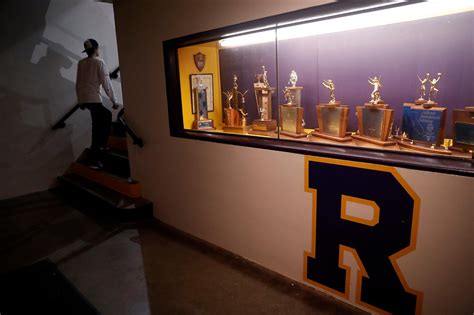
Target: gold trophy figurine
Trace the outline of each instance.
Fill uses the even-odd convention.
[[[436,85],[439,81],[441,77],[442,74],[441,73],[437,73],[438,77],[427,81],[430,83],[430,88],[428,101],[425,103],[428,105],[430,105],[430,107],[438,105],[436,104],[438,103],[434,102],[434,98],[439,91],[436,87]]]
[[[293,71],[290,74],[290,78],[288,84],[292,86],[290,87],[295,87],[298,79],[297,72],[296,74],[295,70],[291,70]]]
[[[381,80],[381,76],[377,77],[377,76],[372,77],[374,78],[369,77],[368,82],[370,84],[374,86],[373,90],[371,94],[371,99],[370,103],[372,104],[376,104],[383,103],[383,100],[382,102],[380,91],[382,87]]]
[[[329,79],[327,80],[323,80],[322,85],[328,89],[329,89],[329,93],[330,99],[329,104],[336,104],[335,91],[335,86],[333,80]]]
[[[268,88],[269,86],[270,88],[270,85],[268,81],[267,74],[267,69],[266,71],[265,66],[262,66],[263,75],[262,73],[263,83],[264,87]]]
[[[417,74],[418,79],[420,83],[420,95],[419,99],[415,101],[416,106],[417,105],[420,105],[425,103],[427,102],[424,98],[426,94],[426,89],[425,85],[429,80],[430,75],[431,74],[427,73],[425,78],[424,79],[420,78]]]
[[[286,88],[283,91],[284,96],[286,103],[286,104],[290,105],[294,105],[294,97],[291,92],[291,91],[288,87],[284,87]]]

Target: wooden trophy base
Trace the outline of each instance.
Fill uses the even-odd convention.
[[[415,102],[411,103],[404,103],[404,105],[415,107],[419,107],[421,106],[428,109],[433,107],[437,107],[438,105],[438,103],[434,102],[430,102],[426,100],[416,100]]]
[[[306,138],[307,136],[307,134],[305,133],[296,133],[288,131],[281,130],[280,133],[282,135],[283,135],[294,138]]]
[[[315,129],[315,130],[311,132],[312,136],[313,136],[330,140],[340,142],[347,142],[352,141],[351,133],[350,132],[346,132],[346,136],[344,137],[340,137],[323,133],[321,132],[317,129]]]
[[[434,102],[426,102],[422,104],[423,107],[428,109],[433,107],[437,107],[438,105],[438,103]]]
[[[430,153],[434,153],[447,155],[451,155],[453,152],[447,149],[442,149],[438,147],[433,148],[429,146],[421,144],[417,144],[413,143],[412,145],[409,141],[403,140],[398,141],[398,143],[399,147],[403,147],[418,151]]]
[[[225,132],[242,133],[248,133],[250,126],[246,125],[236,126],[230,126],[224,125],[223,127],[223,131]]]
[[[337,101],[333,103],[320,103],[319,105],[327,107],[338,107],[342,105],[343,104],[339,101]]]
[[[364,106],[368,108],[377,109],[388,109],[389,107],[389,105],[385,103],[379,103],[375,104],[371,103],[365,103]]]
[[[193,127],[191,128],[198,130],[215,130],[213,123],[213,120],[207,119],[205,120],[197,120],[193,121]]]
[[[277,124],[276,120],[254,120],[252,123],[252,129],[248,132],[251,133],[261,134],[261,132],[265,132],[272,131],[276,130]]]
[[[352,135],[351,137],[354,139],[370,143],[381,146],[388,146],[395,145],[396,143],[395,141],[389,140],[385,141],[369,137],[360,135]]]

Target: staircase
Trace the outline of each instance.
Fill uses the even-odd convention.
[[[152,217],[153,205],[149,200],[142,198],[140,183],[131,177],[128,156],[126,132],[128,127],[122,118],[112,123],[111,134],[108,141],[109,149],[101,152],[101,160],[104,166],[102,170],[96,170],[91,168],[87,165],[90,149],[85,149],[79,158],[69,166],[64,175],[58,177],[61,190],[65,192],[70,192],[74,198],[90,198],[100,202],[105,206],[103,211],[111,211],[113,215],[121,218],[134,219],[144,219]]]

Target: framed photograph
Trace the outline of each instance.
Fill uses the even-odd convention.
[[[195,104],[194,97],[193,89],[197,86],[200,80],[202,81],[203,86],[207,88],[207,106],[208,112],[213,112],[214,110],[213,91],[213,75],[211,74],[191,74],[190,77],[191,95],[191,99],[192,113],[195,114],[196,110],[194,104]]]

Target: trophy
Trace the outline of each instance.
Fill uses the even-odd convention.
[[[298,78],[297,74],[293,69],[290,74],[290,78],[288,82],[288,84],[291,86],[284,88],[287,89],[290,96],[290,101],[292,105],[297,105],[295,106],[301,107],[301,91],[304,87],[300,87],[296,86],[296,85]]]
[[[432,100],[438,91],[435,85],[440,80],[440,72],[437,79],[429,80],[429,73],[424,80],[420,80],[420,82],[427,81],[431,83],[431,86],[428,100],[423,103],[418,102],[424,106],[418,106],[417,103],[404,103],[402,123],[402,135],[398,142],[399,146],[406,147],[414,150],[432,153],[452,154],[452,152],[440,146],[444,143],[445,122],[446,120],[447,109],[442,107],[432,107],[438,104]],[[419,90],[423,91],[424,87]],[[423,97],[422,92],[420,97]]]
[[[204,130],[211,130],[215,129],[213,124],[213,120],[208,118],[207,90],[208,88],[203,85],[202,80],[198,75],[195,82],[196,84],[194,88],[192,88],[193,97],[192,98],[193,102],[193,106],[195,110],[195,118],[193,122],[193,129]]]
[[[335,86],[333,81],[329,79],[330,80],[324,80],[322,84],[329,90],[329,95],[330,99],[328,103],[320,103],[316,108],[318,127],[311,133],[313,136],[327,139],[342,142],[352,141],[351,134],[347,132],[349,113],[349,107],[346,105],[341,105],[341,102],[337,101],[335,95]]]
[[[389,105],[384,103],[381,97],[380,91],[382,87],[381,80],[381,76],[378,77],[374,76],[373,78],[369,78],[368,82],[373,86],[370,102],[366,103],[362,106],[356,106],[356,112],[358,124],[358,129],[357,134],[352,135],[353,138],[381,146],[395,145],[395,142],[389,139],[393,122],[394,110],[389,108]]]
[[[233,88],[229,91],[223,92],[226,97],[226,102],[227,106],[224,110],[224,122],[223,129],[224,131],[244,133],[248,131],[249,127],[247,124],[247,120],[246,118],[248,114],[245,109],[245,95],[248,91],[248,90],[243,93],[238,90],[237,75],[234,74],[233,79]]]
[[[436,87],[436,85],[439,81],[441,77],[441,73],[438,73],[438,78],[434,78],[428,81],[430,84],[430,88],[428,101],[427,102],[422,105],[427,108],[437,106],[437,104],[434,100],[434,98],[437,94],[439,91]],[[427,74],[428,76],[429,79],[429,74]]]
[[[259,119],[254,120],[252,123],[252,130],[248,133],[260,134],[264,134],[269,131],[275,131],[277,124],[275,119],[272,119],[272,95],[274,88],[270,87],[267,76],[267,72],[264,66],[262,66],[262,74],[256,74],[256,81],[254,84],[254,88],[256,100],[257,110],[259,115]]]
[[[293,70],[290,75],[290,79],[288,83],[290,85],[283,90],[286,102],[287,103],[279,106],[280,126],[280,134],[281,134],[295,138],[300,138],[307,137],[307,135],[304,131],[304,127],[305,123],[303,118],[304,110],[301,106],[301,90],[304,88],[296,86],[297,78],[297,73]]]
[[[430,74],[428,73],[427,73],[425,78],[420,78],[417,74],[418,79],[420,83],[420,96],[415,102],[416,105],[421,105],[427,102],[428,101],[423,98],[426,96],[426,89],[425,85],[427,81],[429,81]]]
[[[470,151],[470,152],[474,151],[474,107],[472,106],[470,107],[465,107],[465,110],[457,109],[453,110],[453,146],[449,148],[461,151]]]

